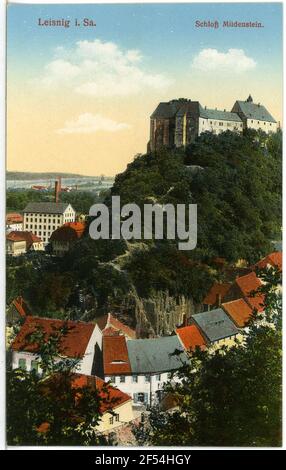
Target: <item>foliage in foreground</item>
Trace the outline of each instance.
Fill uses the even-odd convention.
[[[101,418],[100,409],[105,399],[96,391],[87,386],[79,387],[73,385],[74,369],[77,365],[77,360],[71,360],[63,359],[58,362],[54,361],[58,354],[58,347],[60,339],[67,333],[67,327],[55,332],[46,342],[41,331],[36,331],[30,339],[33,343],[36,339],[40,346],[39,355],[39,366],[43,372],[41,376],[35,371],[28,372],[20,369],[8,370],[7,375],[7,445],[101,445],[106,444],[106,439],[94,430]]]

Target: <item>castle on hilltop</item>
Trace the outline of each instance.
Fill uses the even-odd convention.
[[[225,110],[210,109],[201,106],[200,102],[182,98],[160,103],[150,117],[150,140],[148,146],[150,151],[154,151],[161,147],[183,147],[189,144],[199,135],[204,132],[210,132],[217,134],[225,131],[242,132],[244,128],[260,129],[267,133],[276,132],[277,128],[277,122],[271,115],[263,105],[254,103],[250,94],[246,101],[236,101],[230,112]]]

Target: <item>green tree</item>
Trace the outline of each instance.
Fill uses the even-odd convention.
[[[64,324],[62,328],[56,329],[46,341],[43,331],[37,330],[30,337],[30,342],[39,346],[38,355],[39,366],[42,371],[41,376],[35,371],[28,372],[20,369],[8,370],[7,375],[7,441],[9,445],[91,445],[106,444],[106,439],[95,430],[102,416],[102,405],[111,407],[115,404],[109,397],[108,388],[104,388],[101,392],[88,386],[80,386],[74,385],[74,371],[77,366],[78,360],[62,359],[56,362],[55,358],[59,356],[59,343],[68,332],[68,327]]]

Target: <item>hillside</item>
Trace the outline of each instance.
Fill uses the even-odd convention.
[[[281,179],[282,137],[280,133],[267,138],[252,131],[243,136],[228,132],[219,135],[203,134],[186,150],[163,150],[154,155],[144,155],[136,157],[123,173],[116,176],[111,194],[121,196],[121,204],[135,202],[140,206],[147,202],[182,204],[196,203],[198,207],[198,241],[196,249],[189,251],[179,251],[176,240],[93,240],[87,235],[76,243],[63,259],[38,260],[38,267],[35,272],[36,260],[16,269],[8,266],[8,299],[21,294],[29,301],[34,313],[45,315],[68,311],[74,318],[93,319],[100,312],[115,312],[131,325],[137,326],[142,336],[171,332],[175,325],[182,321],[184,314],[190,314],[199,308],[203,299],[214,280],[223,279],[223,274],[215,263],[216,258],[223,258],[231,269],[241,259],[252,264],[272,250],[271,241],[280,235],[281,219]],[[105,202],[110,205],[110,195]]]

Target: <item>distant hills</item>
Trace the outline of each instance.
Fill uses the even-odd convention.
[[[104,179],[113,179],[113,177],[103,175],[97,176],[84,175],[71,173],[51,172],[30,172],[6,171],[6,180],[34,180],[45,179],[49,180],[51,179],[55,179],[60,176],[63,178],[99,178],[104,177]]]

